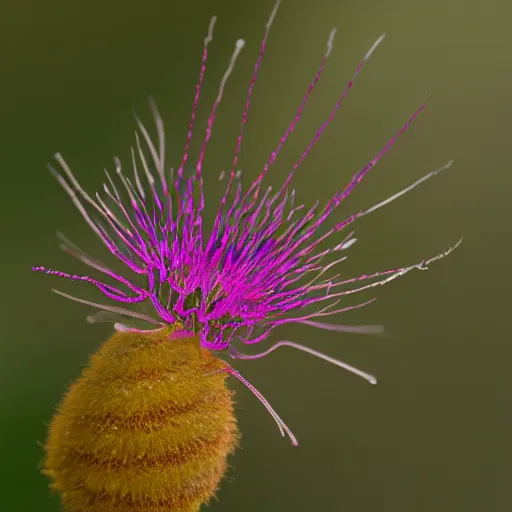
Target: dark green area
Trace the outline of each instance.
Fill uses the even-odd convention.
[[[236,368],[263,393],[298,436],[299,449],[280,438],[277,428],[257,400],[235,381],[243,447],[230,462],[233,467],[210,511],[497,512],[512,510],[509,480],[512,463],[510,382],[512,353],[509,330],[512,181],[510,158],[512,91],[511,31],[512,7],[506,0],[310,1],[285,0],[274,25],[253,101],[240,160],[245,187],[258,174],[289,124],[320,62],[331,26],[339,27],[333,53],[301,121],[264,182],[277,189],[326,117],[362,56],[383,30],[389,35],[363,71],[324,137],[296,173],[297,203],[324,202],[384,145],[431,92],[434,97],[426,110],[333,217],[338,221],[387,197],[452,158],[454,167],[355,225],[358,241],[339,268],[345,277],[415,263],[432,256],[465,237],[460,249],[425,272],[414,272],[378,291],[379,301],[368,307],[336,317],[333,322],[353,324],[385,323],[389,338],[319,331],[307,326],[278,328],[271,340],[294,339],[376,374],[380,381],[376,387],[321,361],[283,347],[264,360],[240,362]],[[134,2],[4,0],[0,5],[0,133],[2,177],[1,224],[2,293],[0,355],[1,447],[0,510],[4,512],[58,512],[59,506],[38,469],[47,422],[64,391],[112,328],[107,325],[88,325],[85,320],[91,309],[50,293],[52,287],[95,301],[102,297],[85,283],[70,283],[29,271],[32,265],[43,265],[72,273],[88,272],[84,266],[59,250],[55,231],[61,230],[88,253],[112,261],[44,166],[60,150],[88,192],[101,189],[104,166],[113,171],[115,154],[128,166],[135,125],[132,108],[149,124],[148,94],[155,97],[166,125],[169,166],[180,164],[209,17],[219,15],[209,62],[190,161],[197,157],[209,112],[237,37],[249,41],[227,86],[204,164],[207,201],[204,218],[211,223],[223,189],[217,178],[222,169],[229,173],[247,89],[272,1]]]

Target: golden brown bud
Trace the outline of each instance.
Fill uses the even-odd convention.
[[[65,510],[77,512],[195,512],[213,496],[227,467],[226,458],[235,448],[239,436],[233,411],[232,393],[225,386],[226,373],[221,370],[226,365],[210,352],[201,348],[196,337],[170,339],[171,329],[165,329],[153,334],[125,332],[114,334],[92,358],[90,365],[68,391],[51,423],[46,447],[47,455],[43,472],[52,479],[52,487],[60,493]]]

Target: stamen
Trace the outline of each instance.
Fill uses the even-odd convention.
[[[55,153],[55,157],[66,175],[71,182],[75,190],[68,184],[61,174],[56,171],[51,164],[47,166],[49,170],[59,183],[68,195],[84,219],[91,228],[100,238],[112,254],[122,261],[136,273],[144,273],[144,271],[129,258],[124,256],[116,245],[106,232],[98,221],[94,222],[78,198],[76,192],[100,213],[107,221],[116,233],[138,256],[143,257],[134,246],[130,243],[113,223],[106,212],[83,190],[77,181],[68,165],[59,153]]]
[[[128,316],[146,321],[156,325],[163,325],[162,323],[144,314],[133,311],[128,310],[117,306],[111,306],[105,305],[82,299],[76,297],[55,289],[50,290],[55,293],[73,301],[87,305],[99,309],[122,315]]]
[[[381,334],[385,333],[383,325],[369,325],[353,326],[341,325],[319,322],[314,321],[310,320],[304,320],[297,322],[307,325],[325,330],[339,332],[347,333],[368,334]]]
[[[335,28],[331,30],[327,44],[327,48],[322,60],[319,68],[313,80],[310,84],[297,110],[296,116],[289,125],[285,133],[281,138],[277,147],[271,154],[269,159],[265,165],[263,170],[249,189],[245,196],[248,197],[255,188],[254,199],[258,196],[261,182],[267,173],[269,168],[275,161],[278,155],[299,121],[301,120],[303,112],[311,94],[316,86],[323,72],[327,60],[333,48],[333,44],[337,29]],[[277,195],[280,196],[290,183],[293,172],[293,170],[281,187]]]
[[[317,132],[314,138],[310,143],[300,158],[293,167],[293,171],[295,171],[309,154],[313,147],[318,141],[327,127],[333,119],[343,100],[347,95],[365,64],[383,40],[386,34],[384,33],[376,40],[357,67],[351,79],[345,88],[342,93],[326,121],[325,121]]]
[[[78,259],[87,265],[105,274],[129,287],[133,291],[138,292],[141,290],[128,280],[114,272],[101,262],[91,257],[68,239],[67,239],[63,233],[59,232],[56,234],[61,241],[60,248],[72,256]]]
[[[130,332],[144,334],[149,334],[158,332],[165,328],[165,326],[155,329],[141,329],[130,327],[124,324],[116,322],[114,325],[114,329],[118,332]]]
[[[205,73],[208,54],[208,45],[213,39],[213,32],[217,17],[213,16],[210,21],[207,37],[204,40],[203,55],[199,79],[196,88],[194,99],[193,108],[189,125],[183,158],[177,172],[177,177],[175,185],[177,191],[179,188],[179,184],[182,177],[184,166],[188,159],[188,155],[190,144],[192,138],[196,114]]]
[[[277,0],[272,12],[270,16],[266,26],[267,30],[269,30],[274,21],[277,12],[282,0]]]
[[[136,142],[139,154],[140,159],[147,177],[153,196],[156,205],[159,210],[162,211],[162,204],[158,193],[154,185],[155,181],[153,176],[150,170],[143,152],[141,146],[139,137],[137,132],[135,132]],[[140,122],[139,127],[142,130],[144,128]],[[148,145],[151,153],[151,146]],[[135,115],[136,119],[138,117]]]
[[[453,163],[453,159],[446,164],[436,170],[432,171],[420,178],[412,184],[398,192],[386,199],[362,212],[357,214],[357,217],[362,217],[388,204],[396,199],[412,190],[417,186],[434,176],[447,169],[450,168]]]
[[[164,168],[165,164],[165,135],[163,122],[160,115],[153,98],[149,97],[149,103],[157,129],[157,133],[159,145],[159,150],[157,151],[146,128],[137,115],[135,117],[138,127],[144,138],[153,159],[153,161],[161,180],[164,195],[167,195],[167,185]]]
[[[68,239],[63,233],[57,231],[57,236],[61,241],[60,248],[72,256],[80,260],[89,266],[103,273],[110,275],[112,277],[116,275],[111,270],[98,260],[92,257],[86,253],[75,244]]]
[[[150,185],[152,189],[154,186],[155,181],[153,175],[152,175],[146,160],[141,146],[139,137],[137,132],[135,132],[135,134],[136,142],[140,160],[143,166],[149,185]]]
[[[283,340],[276,343],[265,351],[260,353],[251,355],[242,353],[237,350],[232,353],[234,353],[233,357],[238,359],[249,360],[261,358],[269,354],[281,346],[288,346],[307,353],[335,365],[363,378],[373,385],[377,383],[376,377],[370,374],[332,357],[303,345],[291,341]]]
[[[133,205],[137,204],[133,193],[127,180],[123,174],[121,161],[118,157],[114,157],[114,161],[116,168],[116,172],[119,178],[122,182],[128,194],[131,204]],[[120,207],[126,211],[118,194],[114,187],[114,190],[118,199],[117,203]],[[107,176],[110,182],[112,183],[110,176],[106,170],[105,171]],[[125,215],[129,220],[129,217],[126,213]]]
[[[78,199],[76,194],[73,190],[59,173],[55,169],[51,164],[48,164],[48,169],[71,199],[73,203],[80,213],[84,219],[91,228],[104,243],[108,246],[104,235],[92,220],[88,214],[84,207]]]
[[[218,94],[211,111],[207,124],[206,135],[204,140],[202,146],[196,168],[196,176],[200,176],[204,159],[206,147],[212,135],[212,129],[218,107],[223,97],[225,86],[234,68],[237,59],[241,51],[245,45],[245,40],[241,39],[237,39],[235,46],[235,49],[232,55],[227,69],[222,78],[219,88]]]
[[[270,404],[260,392],[237,371],[231,367],[232,366],[227,365],[224,371],[225,371],[236,378],[241,382],[257,397],[277,423],[279,429],[283,438],[287,434],[289,437],[293,446],[298,446],[298,442],[292,431],[291,431],[275,411]]]
[[[343,250],[347,250],[349,248],[357,242],[357,238],[352,238],[347,241],[343,243],[340,244],[333,249],[335,250],[339,250],[339,251]]]
[[[337,287],[357,281],[364,281],[379,277],[383,277],[383,279],[374,282],[357,288],[334,293],[326,297],[322,297],[311,299],[311,302],[320,302],[329,298],[335,298],[343,296],[355,294],[378,286],[382,286],[406,274],[415,269],[422,270],[428,270],[428,265],[433,262],[442,259],[452,252],[463,242],[462,237],[457,243],[446,250],[427,260],[422,260],[421,262],[402,268],[379,272],[368,275],[364,275],[351,279],[337,282],[330,285],[331,288]],[[311,287],[312,290],[325,288],[324,284]]]
[[[244,133],[244,129],[247,122],[252,93],[257,80],[262,60],[265,53],[268,36],[279,7],[281,0],[277,0],[277,1],[266,25],[266,29],[264,37],[261,43],[260,50],[256,63],[255,63],[253,75],[248,89],[245,107],[242,117],[242,121],[239,134],[237,140],[236,147],[231,170],[231,176],[232,176],[237,165],[242,142]],[[228,185],[228,191],[232,182],[231,178]]]
[[[102,323],[114,323],[122,319],[122,315],[118,313],[109,312],[109,311],[100,310],[93,314],[87,316],[86,319],[87,323],[91,324]]]
[[[131,147],[132,163],[135,180],[137,188],[142,199],[143,200],[145,200],[145,194],[139,175],[136,163],[135,154],[133,147]]]
[[[78,275],[74,275],[40,266],[36,266],[31,269],[37,272],[43,272],[48,275],[53,275],[64,279],[68,279],[74,281],[80,281],[87,282],[96,286],[103,294],[112,299],[121,302],[134,304],[144,301],[148,295],[146,291],[131,284],[131,289],[138,295],[135,297],[128,297],[122,290],[87,276]]]

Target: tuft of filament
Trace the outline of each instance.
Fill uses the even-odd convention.
[[[451,161],[376,204],[338,221],[328,230],[320,231],[323,225],[425,109],[425,101],[367,164],[357,171],[345,187],[337,189],[324,207],[295,205],[295,190],[289,187],[298,170],[333,119],[365,65],[385,37],[384,33],[371,45],[340,94],[329,115],[279,187],[262,188],[262,182],[295,129],[333,51],[336,28],[330,32],[321,63],[293,118],[256,179],[244,190],[238,164],[248,113],[270,30],[281,1],[277,1],[267,23],[247,95],[232,163],[218,178],[226,184],[210,234],[203,233],[204,186],[203,165],[220,104],[226,94],[228,81],[246,41],[237,40],[209,115],[194,171],[188,176],[184,172],[189,153],[216,17],[212,18],[204,42],[203,53],[184,150],[176,168],[167,168],[164,124],[154,101],[150,100],[157,136],[155,141],[138,117],[135,144],[131,149],[132,178],[125,175],[121,160],[115,157],[115,177],[107,173],[102,192],[91,197],[80,185],[61,153],[55,155],[60,171],[49,164],[49,169],[93,232],[136,279],[125,277],[89,255],[59,232],[62,249],[102,276],[106,280],[37,266],[32,269],[67,280],[91,284],[116,305],[94,302],[53,289],[59,295],[99,310],[87,317],[88,323],[111,322],[117,332],[105,342],[64,398],[50,425],[44,469],[68,512],[195,512],[213,496],[227,468],[226,458],[238,445],[239,435],[233,410],[232,394],[225,385],[227,376],[232,376],[252,392],[274,420],[282,436],[298,446],[298,439],[265,397],[238,370],[215,355],[223,352],[236,361],[263,358],[282,346],[293,348],[343,369],[375,385],[376,376],[295,341],[281,340],[258,352],[247,354],[237,348],[238,344],[255,345],[266,341],[278,326],[294,323],[337,333],[383,334],[382,325],[351,326],[325,322],[323,318],[369,305],[376,299],[344,303],[354,295],[377,288],[449,255],[461,242],[419,263],[347,278],[336,270],[357,240],[352,232],[339,238],[339,234],[359,219],[382,208],[451,166]],[[134,309],[143,302],[153,309],[143,313]],[[326,249],[318,249],[327,240],[334,242]]]

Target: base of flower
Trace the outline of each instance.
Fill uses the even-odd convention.
[[[46,448],[47,454],[43,472],[52,479],[51,487],[60,493],[65,510],[76,512],[194,512],[213,496],[226,470],[226,458],[236,447],[239,437],[233,410],[232,393],[225,387],[226,371],[217,372],[226,365],[208,351],[201,348],[197,337],[182,337],[170,340],[171,329],[163,329],[151,334],[118,332],[105,342],[81,376],[70,388],[51,423]]]

